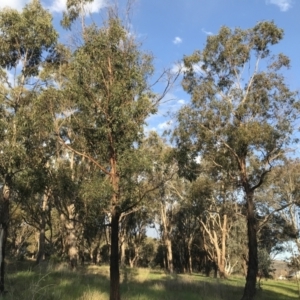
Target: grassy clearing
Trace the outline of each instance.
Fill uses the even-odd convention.
[[[109,268],[106,266],[88,266],[80,267],[77,272],[73,272],[68,269],[67,265],[45,265],[36,267],[27,263],[17,263],[13,264],[9,264],[7,269],[6,288],[8,292],[5,297],[6,300],[55,300],[59,299],[66,300],[104,300],[108,299],[109,287]],[[224,280],[208,278],[198,274],[188,275],[177,275],[171,276],[159,270],[141,269],[130,269],[126,268],[121,270],[121,284],[122,300],[157,300],[161,299],[168,300],[222,300],[239,300],[241,296],[245,282],[244,278],[234,277]],[[258,292],[256,299],[261,300],[281,300],[298,299],[298,290],[296,282],[282,282],[271,280],[262,282],[262,290]]]

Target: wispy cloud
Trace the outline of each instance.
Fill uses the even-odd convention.
[[[84,9],[86,13],[96,13],[100,11],[101,9],[107,5],[107,1],[105,0],[94,0],[93,2],[89,3],[84,6]],[[66,10],[66,4],[67,0],[54,0],[51,6],[48,7],[48,9],[52,12],[58,12],[58,13],[62,12]],[[6,0],[8,1],[10,0]]]
[[[171,120],[167,121],[166,121],[159,124],[158,125],[157,127],[159,128],[157,129],[164,130],[170,129],[173,123],[173,121]]]
[[[184,65],[182,61],[181,63],[177,63],[173,65],[171,69],[171,73],[175,74],[179,73],[183,74],[187,69]],[[198,74],[205,73],[202,69],[201,67],[202,63],[201,62],[197,64],[192,65],[194,66],[193,67],[194,72]]]
[[[30,2],[30,0],[0,0],[0,9],[2,9],[6,7],[8,7],[19,10],[20,11],[26,4]]]
[[[185,73],[183,72],[187,70],[185,66],[184,68],[184,64],[182,62],[180,63],[173,64],[173,65],[171,69],[171,73],[175,74],[180,73]]]
[[[182,43],[182,39],[181,38],[177,36],[177,37],[174,38],[173,42],[176,46],[177,45]]]
[[[209,35],[213,35],[213,32],[209,31],[206,31],[203,27],[201,30],[204,34]]]
[[[272,4],[278,6],[281,11],[284,12],[288,11],[292,6],[293,2],[293,0],[266,0],[267,5],[268,4]]]

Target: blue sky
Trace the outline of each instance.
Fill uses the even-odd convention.
[[[285,35],[283,41],[273,49],[274,53],[282,52],[291,58],[291,68],[287,74],[287,81],[291,88],[300,90],[299,72],[300,68],[300,0],[160,0],[136,0],[131,18],[132,30],[143,44],[142,48],[154,54],[154,63],[158,72],[165,68],[172,68],[186,55],[191,54],[194,50],[203,48],[208,35],[216,34],[221,26],[248,28],[253,27],[258,21],[273,20],[277,26],[284,29]],[[155,129],[160,133],[167,128],[168,117],[164,117],[169,111],[174,112],[190,98],[182,91],[179,83],[165,98],[170,101],[162,105],[157,115],[148,119],[149,129]],[[56,26],[62,38],[69,34],[58,27],[65,5],[66,0],[42,0],[43,5],[52,12]],[[90,9],[94,20],[100,19],[98,14],[110,1],[119,2],[116,0],[95,0]],[[7,5],[20,10],[29,0],[0,0],[0,9]]]

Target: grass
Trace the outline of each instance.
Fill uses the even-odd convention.
[[[55,300],[59,299],[64,300],[105,300],[109,298],[109,270],[108,266],[87,266],[81,267],[75,272],[69,270],[68,266],[64,264],[35,266],[24,262],[12,263],[7,265],[6,288],[8,292],[5,296],[5,300]],[[223,280],[208,278],[199,274],[187,275],[177,275],[171,276],[159,270],[141,269],[133,269],[125,268],[121,270],[121,290],[122,300],[183,300],[228,300],[240,300],[245,282],[243,277],[233,277]],[[295,282],[283,282],[272,280],[262,281],[262,290],[258,291],[256,300],[282,300],[299,299],[297,285]]]

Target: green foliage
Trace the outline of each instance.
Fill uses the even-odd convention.
[[[50,13],[42,7],[39,1],[35,0],[25,6],[22,12],[10,9],[5,9],[0,12],[1,43],[0,44],[0,85],[1,89],[0,96],[0,106],[1,122],[0,129],[1,141],[0,145],[1,151],[0,169],[3,176],[8,173],[12,174],[18,170],[24,168],[25,162],[33,164],[31,166],[38,164],[43,165],[46,160],[42,157],[45,152],[42,151],[43,143],[47,142],[47,146],[50,144],[45,136],[45,131],[41,131],[42,128],[46,130],[44,124],[49,124],[45,118],[45,111],[41,116],[41,110],[38,109],[40,85],[39,79],[37,77],[44,62],[46,57],[54,52],[56,43],[58,36],[52,25],[52,18]],[[14,69],[14,75],[12,81],[8,79],[8,74],[5,69],[9,70]],[[27,155],[34,151],[36,155],[29,160]],[[43,127],[39,126],[43,123]]]
[[[289,67],[289,60],[282,54],[270,56],[270,46],[279,42],[283,36],[283,32],[273,22],[261,22],[251,29],[246,30],[238,29],[232,30],[227,27],[222,27],[217,35],[208,37],[206,46],[203,51],[196,51],[193,55],[184,57],[184,63],[187,69],[182,83],[183,87],[192,97],[192,103],[184,107],[178,114],[179,125],[174,134],[175,140],[180,149],[191,152],[190,156],[191,160],[200,152],[204,157],[233,172],[237,168],[241,168],[241,160],[246,158],[249,169],[249,180],[253,185],[257,184],[271,161],[281,159],[283,148],[291,142],[291,135],[294,130],[294,125],[298,112],[298,106],[297,93],[289,90],[280,71],[284,67]],[[258,66],[263,61],[268,59],[265,70],[260,70]],[[233,157],[229,166],[226,161],[226,157]],[[251,70],[251,76],[245,74],[245,70]]]
[[[61,22],[62,27],[66,29],[71,29],[71,25],[78,19],[78,17],[84,14],[85,14],[84,8],[84,4],[85,5],[93,2],[93,0],[67,0],[67,11],[63,12],[63,18]]]
[[[271,272],[273,271],[271,267],[272,262],[269,252],[264,248],[258,250],[258,262],[259,276],[260,278],[265,277],[263,278],[268,278],[272,277]]]
[[[72,74],[70,84],[66,91],[66,96],[74,100],[73,134],[79,136],[79,140],[88,148],[89,153],[101,153],[101,163],[109,161],[110,154],[108,136],[112,139],[117,157],[121,159],[125,151],[133,147],[133,142],[141,142],[142,132],[145,119],[152,110],[148,91],[145,79],[152,71],[149,57],[141,54],[132,40],[128,39],[127,35],[119,20],[109,20],[107,27],[98,29],[93,25],[86,30],[85,44],[74,53],[74,59],[71,66]]]
[[[15,68],[21,59],[23,62],[22,71],[22,75],[26,77],[38,75],[38,68],[43,59],[44,52],[50,52],[54,51],[55,43],[58,36],[52,25],[52,17],[50,13],[43,8],[39,0],[34,0],[25,6],[25,7],[21,13],[15,10],[7,8],[0,12],[0,27],[2,32],[1,36],[0,51],[0,67],[10,69]]]

